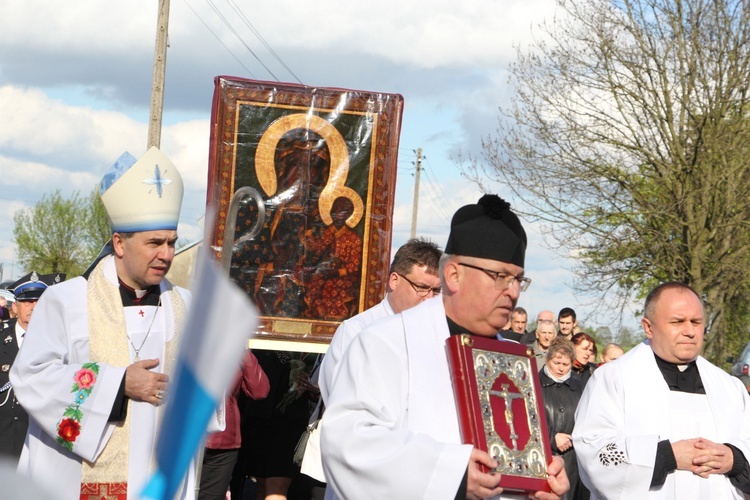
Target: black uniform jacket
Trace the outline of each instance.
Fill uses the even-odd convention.
[[[15,333],[16,319],[11,319],[0,323],[0,455],[17,460],[20,456],[28,426],[28,415],[15,398],[15,394],[9,382],[9,373],[19,349]]]

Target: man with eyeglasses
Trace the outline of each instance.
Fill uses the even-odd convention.
[[[330,389],[345,351],[352,339],[371,323],[379,319],[397,314],[418,304],[428,298],[440,294],[441,289],[438,274],[439,259],[442,253],[437,244],[420,238],[413,238],[398,249],[391,264],[388,275],[386,296],[379,304],[343,322],[336,331],[318,369],[317,380],[321,395],[321,399],[311,417],[311,423],[319,418],[323,413]],[[302,466],[303,474],[309,475],[323,484],[325,479],[320,468],[320,455],[313,446],[305,451]],[[315,370],[311,377],[315,378]],[[322,484],[315,487],[322,488]]]
[[[417,305],[426,299],[440,294],[441,288],[438,272],[439,261],[442,253],[437,244],[420,238],[413,238],[398,249],[390,266],[385,298],[377,305],[345,321],[339,326],[321,363],[319,381],[321,396],[325,402],[344,353],[354,337],[368,325],[379,319],[394,315]]]
[[[522,291],[528,288],[530,280],[524,276],[524,260],[527,239],[523,227],[507,202],[494,195],[484,195],[478,203],[462,207],[453,216],[447,246],[440,262],[441,294],[399,314],[374,322],[351,342],[329,394],[321,439],[324,469],[328,483],[327,498],[386,498],[473,499],[494,497],[502,494],[499,475],[480,472],[479,463],[491,469],[498,465],[487,453],[461,442],[458,425],[457,408],[447,362],[445,344],[450,335],[464,333],[491,338],[505,325]],[[554,457],[548,468],[548,479],[552,492],[536,492],[533,497],[541,499],[559,498],[569,490],[569,483],[560,457]],[[510,494],[498,498],[519,498]]]

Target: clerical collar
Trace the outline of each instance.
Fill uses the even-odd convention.
[[[662,359],[654,353],[654,356],[658,367],[671,391],[683,392],[697,394],[705,394],[705,389],[702,382],[700,374],[695,361],[690,362],[686,365],[680,365],[668,362]]]
[[[118,278],[120,286],[119,288],[123,304],[123,306],[143,305],[148,306],[158,306],[159,302],[159,285],[153,285],[144,290],[136,290],[126,284],[120,279]]]
[[[454,322],[454,321],[446,315],[446,319],[448,324],[449,332],[451,336],[456,335],[465,334],[474,335],[470,331]]]

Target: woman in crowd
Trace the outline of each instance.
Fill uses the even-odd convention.
[[[270,391],[267,398],[260,400],[247,400],[245,406],[243,441],[247,441],[244,470],[245,474],[255,480],[256,500],[286,500],[294,497],[291,487],[294,479],[299,478],[299,468],[293,461],[295,447],[300,437],[307,426],[311,411],[309,403],[309,384],[306,376],[311,371],[316,355],[309,353],[295,353],[282,351],[256,350],[255,354],[270,383]]]
[[[540,380],[552,452],[556,455],[562,456],[565,463],[565,469],[571,485],[570,490],[566,498],[571,499],[586,498],[581,490],[585,489],[579,480],[577,462],[571,434],[574,427],[574,416],[583,388],[579,380],[571,378],[571,369],[575,356],[571,342],[562,337],[557,337],[551,343],[547,353],[547,360],[540,373]]]
[[[575,352],[572,370],[572,376],[580,380],[584,388],[593,372],[597,366],[595,362],[597,351],[596,342],[592,337],[585,333],[580,332],[573,335],[571,339]]]
[[[619,344],[613,343],[609,343],[605,345],[602,351],[601,357],[601,361],[600,365],[613,361],[617,359],[624,354],[624,350]]]
[[[246,350],[241,370],[237,375],[233,388],[225,397],[225,430],[208,436],[205,445],[198,498],[200,500],[225,500],[241,445],[241,416],[237,400],[240,390],[247,396],[257,400],[265,398],[268,394],[270,387],[268,378],[254,355],[250,350]]]

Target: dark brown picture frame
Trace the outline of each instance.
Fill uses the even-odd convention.
[[[224,246],[232,252],[230,276],[257,303],[261,319],[251,347],[313,352],[323,352],[341,321],[378,303],[383,297],[390,259],[397,158],[403,99],[401,95],[306,86],[219,76],[215,81],[209,161],[207,208],[215,213],[217,220],[210,241],[218,259]],[[256,189],[262,197],[267,217],[258,236],[243,242],[258,216],[258,207],[251,201],[240,204],[236,217],[235,241],[224,242],[224,233],[232,195],[244,185]]]

